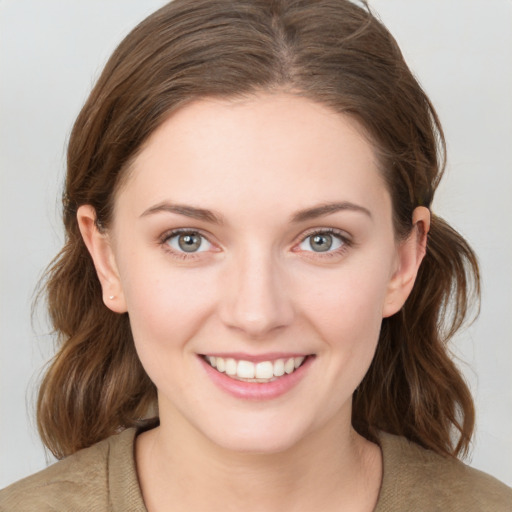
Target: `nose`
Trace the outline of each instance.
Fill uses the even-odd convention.
[[[286,289],[284,271],[271,255],[265,254],[262,250],[249,251],[226,268],[225,283],[221,284],[222,288],[219,314],[224,324],[230,328],[238,330],[253,338],[261,338],[290,324],[294,316],[293,306]]]

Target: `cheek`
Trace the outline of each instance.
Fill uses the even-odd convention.
[[[310,324],[325,344],[328,352],[332,378],[327,385],[337,389],[341,392],[355,389],[366,373],[373,358],[379,338],[382,320],[382,311],[386,298],[388,280],[388,273],[382,271],[382,265],[340,269],[338,275],[327,276],[323,279],[316,279],[314,288],[309,286],[309,294],[304,287],[302,294],[301,310]]]
[[[313,320],[317,326],[331,333],[331,338],[336,332],[350,334],[350,338],[356,340],[359,335],[369,331],[378,333],[382,319],[382,311],[386,300],[388,280],[387,276],[378,265],[359,268],[351,268],[347,266],[338,272],[319,277],[307,283],[297,295],[302,297],[301,302],[301,310]]]
[[[193,358],[187,357],[193,352],[195,336],[210,314],[213,300],[211,294],[214,286],[206,280],[205,276],[195,276],[188,272],[178,272],[155,267],[151,271],[139,272],[134,265],[125,277],[125,293],[132,332],[137,353],[144,369],[158,389],[179,395],[194,390],[197,385],[193,377],[193,371],[188,365]]]
[[[195,331],[201,323],[202,319],[209,315],[214,300],[212,295],[215,289],[215,285],[212,281],[212,276],[194,269],[176,269],[164,264],[141,265],[133,264],[127,267],[127,272],[122,276],[123,288],[135,342],[138,348],[141,344],[166,346],[170,348],[183,344],[193,336]]]

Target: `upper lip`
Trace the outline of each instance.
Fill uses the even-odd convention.
[[[212,357],[220,357],[226,359],[232,358],[230,359],[249,361],[255,363],[266,361],[274,361],[280,359],[286,359],[298,357],[306,357],[313,354],[293,352],[278,352],[259,354],[250,354],[235,352],[207,352],[200,355]]]

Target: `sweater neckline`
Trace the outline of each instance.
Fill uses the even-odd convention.
[[[140,512],[147,512],[137,474],[135,455],[135,441],[137,435],[148,430],[148,425],[137,428],[128,428],[116,436],[116,442],[110,442],[107,459],[107,478],[111,505],[113,512],[122,512],[129,510]],[[382,453],[382,480],[376,505],[373,512],[385,512],[390,509],[388,505],[392,503],[393,489],[394,484],[390,475],[396,475],[396,462],[393,457],[389,458],[389,452],[393,450],[395,436],[380,432],[377,441]]]

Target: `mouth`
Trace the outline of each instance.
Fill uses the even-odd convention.
[[[244,382],[259,383],[267,383],[275,381],[284,376],[294,373],[297,369],[301,367],[310,356],[300,356],[274,359],[255,362],[242,359],[237,359],[230,357],[226,357],[203,355],[202,358],[213,368],[218,372],[224,374],[232,379]]]

